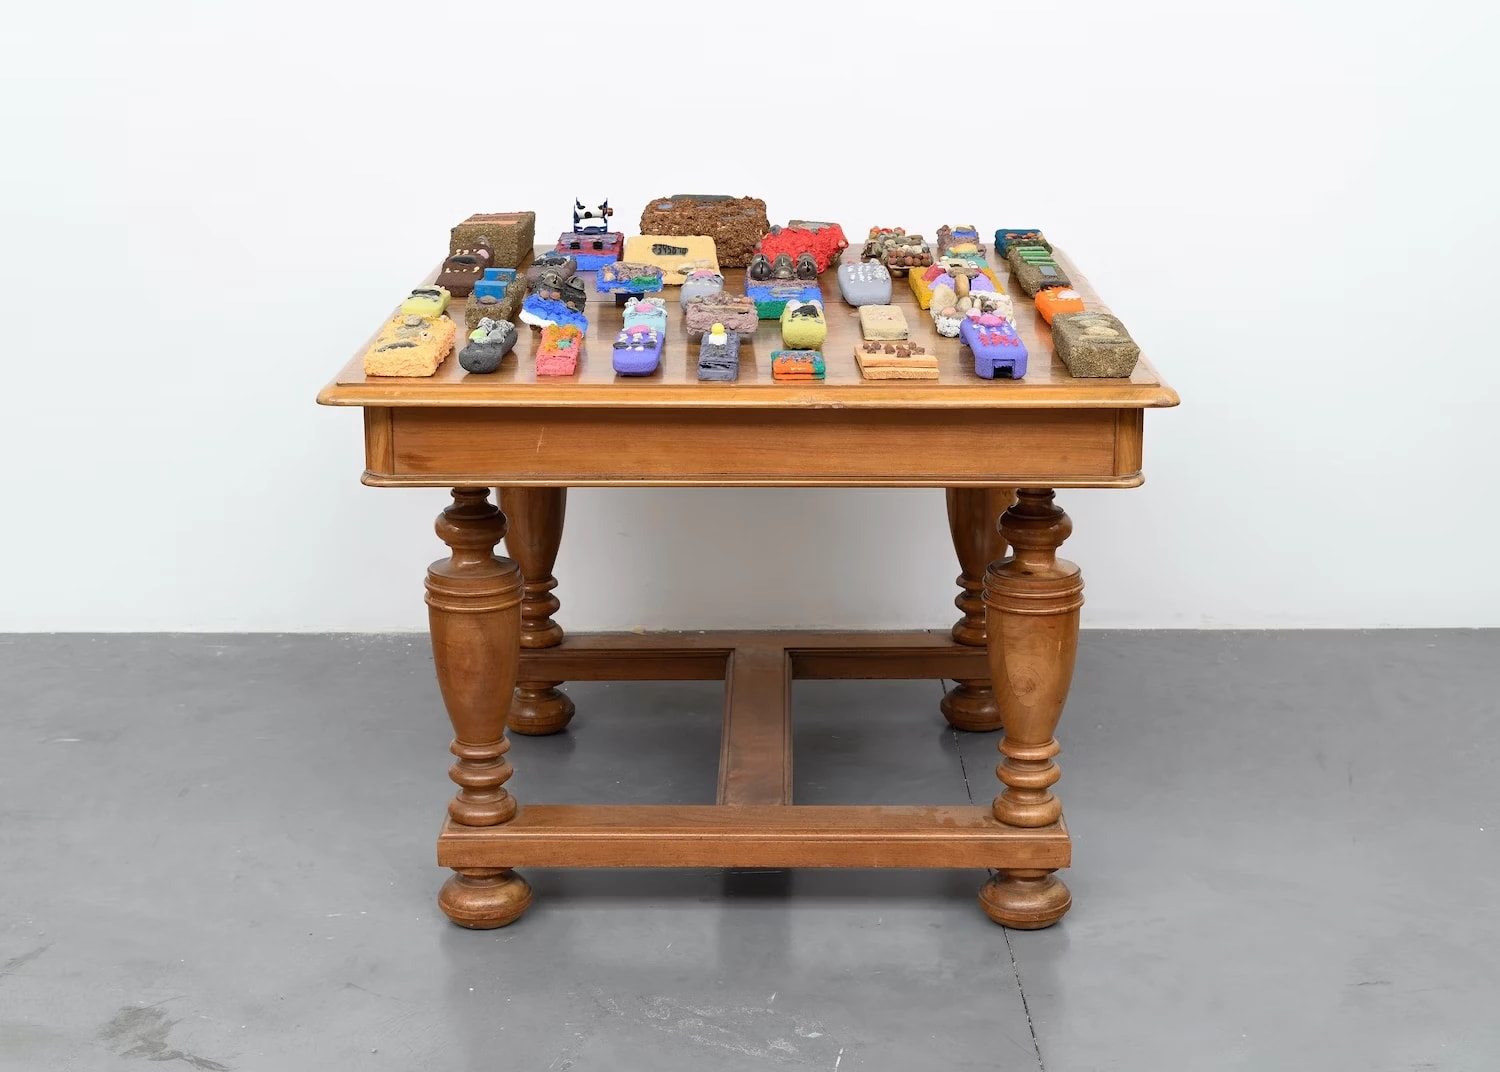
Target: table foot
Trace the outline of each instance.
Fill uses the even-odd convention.
[[[438,899],[439,906],[448,918],[457,925],[472,929],[492,929],[506,926],[519,918],[530,905],[532,898],[531,887],[524,878],[509,869],[465,869],[456,871],[441,888]]]
[[[1058,922],[1071,906],[1071,895],[1065,884],[1049,870],[1002,870],[982,886],[978,897],[981,908],[990,919],[1006,927],[1029,930],[1047,928]]]
[[[558,733],[568,725],[575,713],[574,701],[555,687],[558,683],[536,682],[521,682],[516,688],[507,720],[507,727],[511,732],[531,736],[543,736]]]
[[[1002,722],[996,697],[989,680],[957,681],[953,689],[946,692],[940,704],[941,713],[950,725],[959,730],[971,732],[987,732],[1002,729]]]

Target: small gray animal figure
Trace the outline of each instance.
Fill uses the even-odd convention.
[[[770,261],[764,253],[758,252],[753,255],[747,270],[748,278],[758,281],[770,280],[772,270]]]
[[[478,327],[470,335],[470,341],[459,354],[460,365],[468,372],[479,374],[488,374],[497,371],[505,355],[511,351],[517,342],[518,331],[510,321],[486,317],[480,319]]]
[[[796,278],[806,281],[813,281],[817,279],[818,275],[816,260],[810,252],[803,252],[798,255],[795,266],[795,272]]]
[[[790,256],[784,252],[776,255],[771,271],[771,279],[779,281],[788,281],[796,278],[795,270]]]

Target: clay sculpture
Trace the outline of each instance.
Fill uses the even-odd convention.
[[[664,338],[664,334],[653,327],[643,324],[636,324],[624,328],[619,332],[613,345],[613,368],[618,375],[641,376],[648,375],[655,371],[659,364]]]
[[[680,291],[680,303],[684,308],[691,299],[719,293],[724,289],[724,277],[720,272],[709,269],[694,269],[685,274]]]
[[[554,251],[571,256],[575,259],[577,269],[581,271],[592,271],[621,259],[624,237],[622,233],[614,232],[587,233],[581,232],[564,232],[557,241]]]
[[[663,273],[661,268],[650,264],[622,260],[599,267],[595,279],[595,289],[601,293],[613,293],[617,304],[623,304],[629,296],[660,292],[663,286]]]
[[[774,381],[795,382],[820,381],[825,378],[825,362],[822,352],[815,350],[774,350],[772,354],[772,376]]]
[[[890,341],[906,340],[909,336],[909,328],[903,312],[897,305],[867,305],[859,307],[858,313],[862,336],[867,340]]]
[[[534,244],[536,215],[534,211],[519,212],[489,213],[475,214],[451,229],[449,254],[456,254],[463,250],[472,250],[483,247],[490,251],[493,267],[518,268],[531,252]]]
[[[407,315],[416,315],[428,319],[433,319],[442,315],[450,305],[450,294],[444,287],[432,285],[416,287],[400,306],[400,313]]]
[[[585,311],[586,293],[578,277],[563,277],[558,269],[545,269],[532,284],[532,291],[523,301],[520,319],[532,327],[543,328],[555,324],[571,325],[581,329],[587,326]]]
[[[1009,296],[997,291],[985,291],[975,290],[963,298],[958,298],[951,289],[945,286],[939,286],[934,289],[930,311],[938,333],[945,337],[958,337],[963,322],[971,313],[975,315],[990,313],[1012,320],[1014,316],[1013,302]]]
[[[866,341],[855,347],[855,356],[863,377],[872,380],[896,379],[919,380],[937,380],[939,374],[936,358],[926,352],[924,347],[909,343]]]
[[[664,336],[667,326],[667,312],[664,304],[660,298],[629,298],[626,303],[623,314],[624,327],[629,328],[640,325],[647,326]]]
[[[890,303],[892,291],[891,276],[885,266],[877,261],[841,263],[838,268],[838,281],[844,301],[852,306],[881,305]]]
[[[363,359],[364,373],[369,376],[396,377],[431,377],[453,349],[456,332],[455,322],[443,315],[430,319],[417,314],[402,314],[388,322],[367,350]]]
[[[903,275],[913,268],[925,268],[933,264],[933,255],[931,247],[920,235],[908,235],[902,228],[871,228],[861,255],[862,260],[880,260],[894,276]]]
[[[986,262],[985,247],[980,240],[977,228],[971,225],[961,225],[957,227],[951,227],[945,224],[936,231],[936,253],[939,258],[961,258],[983,266]]]
[[[788,349],[805,350],[818,350],[827,338],[827,325],[821,301],[806,302],[793,300],[787,303],[780,318],[780,324],[783,343]]]
[[[471,331],[477,328],[481,319],[512,320],[517,316],[526,292],[525,280],[515,269],[486,268],[480,280],[476,282],[465,308],[466,327]]]
[[[1034,302],[1037,310],[1045,322],[1052,323],[1055,316],[1060,313],[1086,312],[1086,307],[1080,293],[1069,287],[1043,289],[1035,295]]]
[[[1121,322],[1113,315],[1097,312],[1057,313],[1052,323],[1052,336],[1057,355],[1067,367],[1070,375],[1080,378],[1125,378],[1131,375],[1140,356],[1140,349]]]
[[[994,234],[996,252],[1002,257],[1007,256],[1010,248],[1014,244],[1030,244],[1039,246],[1050,251],[1051,247],[1040,230],[1032,228],[1021,228],[1017,229],[997,229]]]
[[[960,258],[948,258],[923,270],[911,270],[908,276],[909,285],[921,308],[930,308],[934,294],[939,288],[946,287],[958,297],[964,297],[972,290],[1003,291],[992,268]]]
[[[740,337],[737,332],[726,329],[722,323],[714,323],[703,336],[699,348],[698,379],[706,381],[731,381],[737,378]]]
[[[643,234],[629,237],[625,242],[622,259],[657,266],[662,270],[665,285],[681,285],[689,272],[701,269],[718,271],[719,264],[715,243],[712,237],[701,235],[669,235]]]
[[[468,372],[479,374],[490,374],[498,370],[504,357],[513,349],[517,341],[518,333],[514,325],[508,321],[484,317],[469,335],[469,341],[459,355],[460,365]]]
[[[536,351],[536,375],[541,376],[569,376],[576,371],[584,334],[579,327],[565,324],[552,324],[543,329]]]
[[[773,226],[756,245],[755,250],[771,259],[785,253],[794,263],[802,254],[807,254],[815,267],[811,279],[825,271],[838,260],[848,245],[842,228],[837,224],[812,221],[795,221],[786,227]]]
[[[526,270],[526,280],[529,286],[547,269],[555,269],[565,278],[573,276],[578,268],[576,259],[567,254],[553,250],[536,255]]]
[[[436,285],[446,288],[453,297],[465,297],[472,293],[475,284],[490,265],[492,259],[490,251],[486,246],[473,249],[458,250],[444,261],[436,280]]]
[[[756,302],[748,296],[736,295],[722,292],[691,300],[683,306],[685,328],[691,339],[697,339],[710,330],[714,323],[721,323],[728,331],[753,336],[757,328],[758,312]]]
[[[1041,290],[1054,287],[1071,287],[1071,282],[1050,251],[1039,246],[1012,244],[1006,257],[1017,283],[1027,295],[1034,296]]]
[[[727,267],[744,267],[748,262],[756,244],[770,229],[764,201],[758,198],[695,194],[676,194],[648,202],[641,216],[639,231],[644,235],[702,235],[713,239],[719,265]]]
[[[1026,375],[1028,352],[1011,323],[1004,318],[991,314],[966,317],[960,329],[960,338],[973,354],[975,371],[978,376],[987,379],[1003,378],[1020,379]]]

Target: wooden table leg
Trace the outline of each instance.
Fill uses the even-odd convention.
[[[509,520],[506,548],[520,567],[525,581],[520,644],[525,649],[547,648],[560,644],[565,633],[552,617],[560,608],[560,601],[551,593],[558,586],[553,572],[563,530],[567,488],[558,487],[507,487],[498,489],[500,505]],[[521,681],[517,686],[507,722],[510,731],[527,735],[548,735],[564,730],[576,712],[572,699],[557,689],[558,681]]]
[[[449,774],[460,789],[447,808],[451,821],[470,827],[492,827],[506,823],[516,815],[516,801],[503,786],[513,772],[505,756],[510,746],[503,732],[518,669],[522,574],[514,562],[494,556],[493,549],[506,533],[506,517],[488,501],[488,489],[454,489],[453,502],[438,518],[435,531],[451,550],[451,556],[430,565],[426,583],[431,636],[438,682],[456,736],[450,749],[457,758]],[[439,893],[439,906],[452,921],[466,927],[484,929],[504,926],[519,917],[532,900],[528,882],[508,868],[458,868]]]
[[[1004,757],[996,772],[1006,787],[993,801],[994,816],[1002,823],[1018,828],[1043,828],[1061,819],[1062,805],[1049,789],[1061,776],[1053,758],[1060,751],[1054,735],[1071,684],[1076,652],[1083,585],[1078,566],[1057,557],[1056,551],[1071,532],[1071,521],[1055,503],[1051,489],[1021,489],[1016,504],[1004,513],[999,528],[1015,554],[991,565],[985,577],[984,600],[987,611],[989,665],[1005,733],[998,747]],[[980,889],[980,905],[995,922],[1020,929],[1037,929],[1055,924],[1072,906],[1067,887],[1049,870],[1001,870]]]
[[[946,495],[950,531],[961,569],[957,582],[961,590],[954,602],[964,615],[953,627],[952,636],[959,644],[984,647],[987,640],[983,593],[985,572],[989,565],[1004,556],[1007,544],[999,532],[999,517],[1016,500],[1015,490],[1007,488],[948,488]],[[950,724],[961,730],[983,732],[1001,728],[1001,717],[991,682],[985,679],[958,680],[941,702],[941,712]]]

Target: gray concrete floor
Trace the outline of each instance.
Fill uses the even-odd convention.
[[[733,1070],[784,1067],[854,1070],[1493,1070],[1500,1066],[1500,632],[1085,634],[1062,738],[1062,795],[1075,837],[1074,911],[1050,932],[1006,932],[978,912],[978,872],[530,872],[538,900],[518,925],[496,932],[461,932],[435,910],[434,836],[448,795],[446,729],[423,636],[0,636],[0,1068],[9,1069],[309,1069]],[[810,683],[798,686],[796,796],[801,803],[978,803],[994,795],[995,736],[953,734],[936,713],[941,683]],[[721,689],[714,684],[571,685],[581,715],[564,736],[515,740],[513,789],[522,801],[707,802],[713,799]]]

